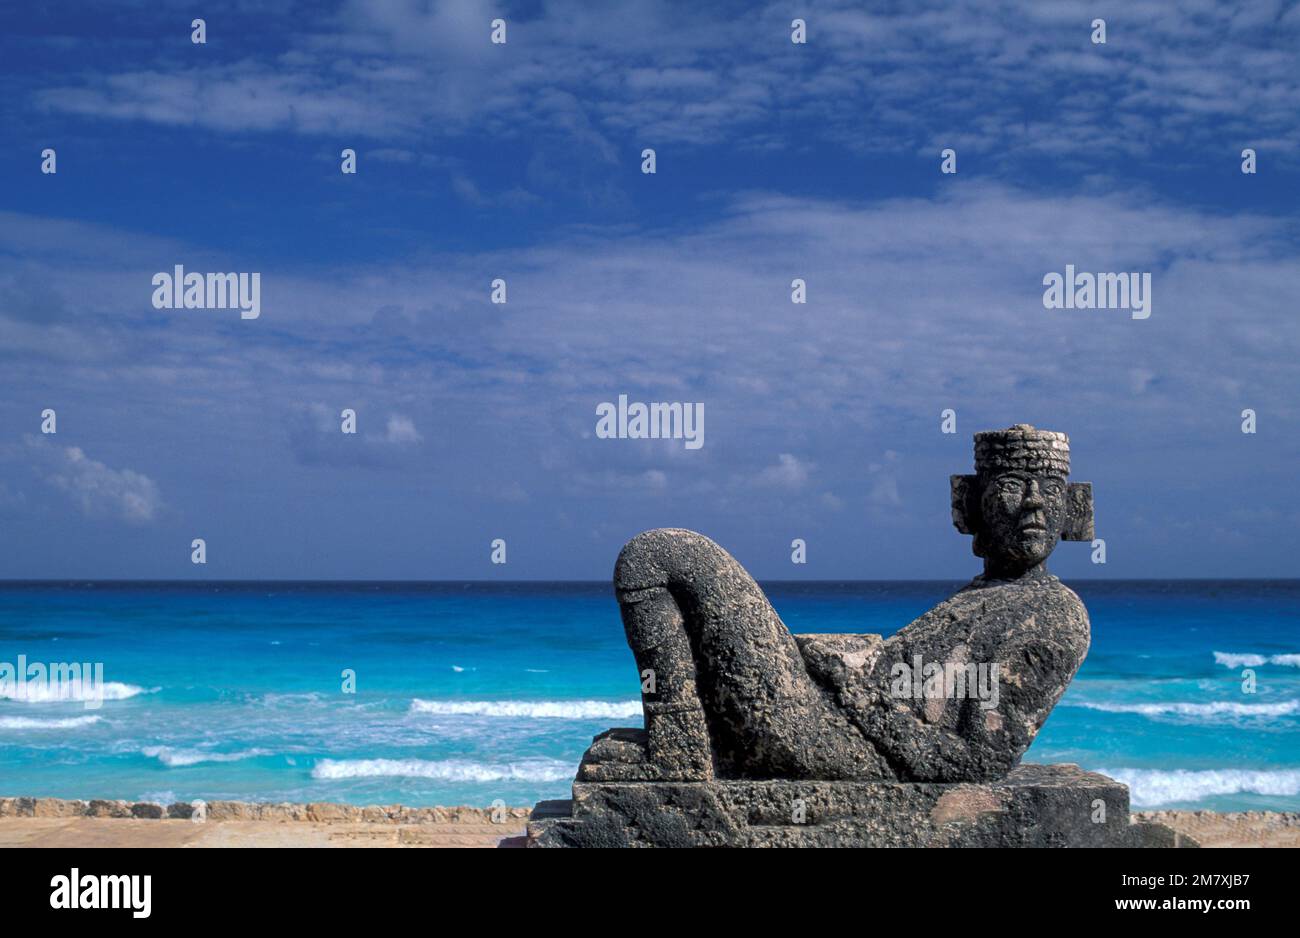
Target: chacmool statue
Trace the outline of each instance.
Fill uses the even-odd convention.
[[[1092,501],[1089,483],[1069,483],[1069,446],[1066,434],[1019,426],[975,435],[975,474],[951,477],[953,520],[958,530],[971,535],[985,570],[963,589],[893,635],[791,635],[755,581],[726,551],[700,533],[666,528],[639,534],[623,548],[615,569],[615,585],[626,633],[643,679],[646,731],[612,731],[596,740],[585,760],[579,779],[669,781],[736,779],[895,780],[917,783],[999,780],[1015,767],[1084,659],[1089,646],[1089,618],[1078,596],[1047,571],[1046,561],[1059,540],[1092,539]]]
[[[526,845],[534,847],[964,847],[1168,847],[1197,845],[1163,824],[1131,817],[1127,786],[1075,765],[1017,765],[1079,667],[1089,647],[1089,618],[1079,598],[1047,571],[1045,563],[1059,539],[1092,539],[1091,486],[1069,482],[1069,445],[1066,435],[1019,425],[975,436],[976,474],[951,477],[952,516],[957,529],[972,536],[985,571],[959,592],[892,635],[791,635],[754,581],[727,552],[702,535],[676,528],[646,532],[626,544],[615,567],[615,586],[626,633],[641,673],[645,728],[610,729],[596,737],[578,768],[570,799],[539,802],[530,817]]]

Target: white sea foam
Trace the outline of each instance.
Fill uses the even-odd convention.
[[[168,767],[183,767],[206,762],[232,762],[272,754],[269,750],[255,749],[226,753],[161,746],[151,746],[140,750],[143,755],[156,758]]]
[[[416,698],[410,705],[410,712],[440,715],[465,715],[499,717],[571,719],[621,719],[637,717],[643,713],[640,700],[614,701],[579,700],[505,701],[430,701]]]
[[[314,705],[326,698],[322,693],[314,691],[308,692],[269,692],[248,699],[249,703],[256,706],[263,706],[271,708],[284,707],[294,707],[306,705]]]
[[[1196,718],[1246,717],[1255,718],[1264,718],[1288,715],[1300,712],[1300,701],[1291,700],[1272,703],[1245,703],[1220,701],[1204,703],[1172,702],[1154,703],[1082,702],[1073,702],[1069,705],[1106,712],[1121,713],[1134,713],[1150,717],[1167,716],[1178,716]]]
[[[144,688],[139,686],[115,682],[107,682],[104,686],[103,697],[107,700],[115,700],[128,699],[141,694],[152,694],[160,691],[161,687]]]
[[[97,698],[98,686],[92,683],[83,684],[84,691],[80,696],[71,692],[75,689],[72,685],[46,682],[30,682],[20,687],[16,682],[0,682],[0,698],[30,703],[39,703],[61,701],[78,701]],[[162,688],[156,687],[147,689],[139,686],[117,682],[105,682],[102,686],[102,700],[122,700],[146,693],[155,693]]]
[[[1282,654],[1266,655],[1254,653],[1233,653],[1213,651],[1215,663],[1231,669],[1236,669],[1242,667],[1258,667],[1268,664],[1296,667],[1300,667],[1300,654]]]
[[[1101,768],[1096,770],[1129,785],[1132,806],[1139,808],[1147,808],[1178,802],[1193,802],[1215,796],[1242,794],[1256,794],[1268,796],[1294,796],[1300,793],[1300,769],[1264,770],[1220,769],[1212,770],[1163,770],[1119,768]]]
[[[553,782],[567,780],[573,776],[575,766],[566,762],[542,759],[503,764],[483,763],[465,760],[432,761],[415,759],[376,759],[344,760],[320,759],[311,772],[312,778],[324,780],[383,777],[399,777],[422,778],[453,782],[493,782],[508,781],[531,782]]]
[[[47,719],[26,717],[0,717],[0,729],[67,729],[90,725],[99,722],[100,716],[83,716],[66,718],[51,718]]]

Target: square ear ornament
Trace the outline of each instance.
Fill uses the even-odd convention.
[[[1073,482],[1068,484],[1066,493],[1067,511],[1066,519],[1061,536],[1062,540],[1091,542],[1094,538],[1094,508],[1091,482]]]
[[[1061,536],[1061,540],[1076,541],[1092,541],[1094,537],[1094,508],[1091,482],[1073,482],[1067,484],[1066,499],[1066,517]],[[950,475],[952,519],[954,525],[960,533],[970,535],[975,533],[974,527],[978,507],[972,502],[978,490],[976,474]]]
[[[960,533],[970,535],[975,533],[972,524],[975,517],[974,507],[969,501],[976,490],[977,476],[973,474],[950,476],[952,518],[954,526]]]

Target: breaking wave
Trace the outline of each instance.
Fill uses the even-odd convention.
[[[1231,669],[1243,667],[1258,667],[1267,664],[1300,667],[1300,654],[1283,654],[1265,655],[1253,653],[1232,653],[1213,651],[1215,662]]]
[[[256,749],[226,753],[160,746],[142,748],[141,753],[146,756],[156,758],[168,767],[182,767],[207,762],[232,762],[274,754],[268,750]]]
[[[67,729],[90,725],[100,721],[100,716],[83,716],[66,718],[52,718],[48,719],[25,717],[0,717],[0,729]]]
[[[621,719],[642,716],[642,707],[639,699],[613,702],[590,700],[559,701],[430,701],[416,698],[412,702],[409,709],[410,713],[424,713],[438,715],[465,715],[499,717],[565,719]]]
[[[100,699],[98,685],[88,682],[81,689],[90,693],[73,694],[75,686],[70,684],[51,683],[42,681],[19,685],[13,681],[0,682],[0,698],[30,703],[38,703],[64,701],[80,701]],[[105,682],[102,686],[102,700],[119,700],[131,698],[140,694],[157,692],[161,688],[155,687],[150,689],[118,682]]]
[[[413,759],[378,759],[344,760],[320,759],[311,772],[313,778],[323,780],[386,777],[422,778],[456,782],[493,782],[502,781],[547,782],[563,781],[573,777],[574,765],[556,760],[534,760],[505,764],[492,764],[463,760],[432,761]]]
[[[1300,701],[1291,700],[1274,703],[1244,703],[1220,701],[1205,703],[1172,702],[1156,703],[1074,702],[1070,705],[1106,712],[1119,713],[1133,713],[1150,717],[1175,716],[1206,719],[1225,718],[1265,718],[1290,715],[1300,712]]]
[[[1129,785],[1132,805],[1137,808],[1148,808],[1178,802],[1193,802],[1215,796],[1243,794],[1255,794],[1269,796],[1294,796],[1300,793],[1300,770],[1248,770],[1230,769],[1208,770],[1184,770],[1118,769],[1103,768],[1096,770]]]

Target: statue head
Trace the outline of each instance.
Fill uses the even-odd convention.
[[[952,504],[954,525],[962,532],[974,535],[973,552],[985,560],[985,576],[1011,580],[1032,572],[1045,571],[1045,562],[1059,540],[1090,540],[1093,536],[1091,486],[1087,483],[1069,483],[1070,455],[1068,437],[1063,433],[1040,430],[1023,423],[1007,429],[975,434],[975,475],[952,476]]]

